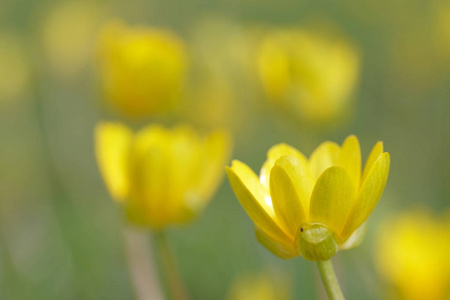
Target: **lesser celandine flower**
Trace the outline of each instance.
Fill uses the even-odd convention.
[[[99,49],[100,75],[105,96],[116,108],[126,115],[133,117],[144,117],[150,114],[164,112],[174,108],[178,102],[183,84],[187,65],[187,56],[184,44],[175,34],[168,30],[140,26],[128,27],[120,23],[112,23],[105,26],[101,33]]]
[[[359,54],[355,46],[343,37],[333,33],[303,29],[281,29],[270,31],[263,40],[257,52],[257,61],[259,74],[264,90],[271,101],[299,117],[302,121],[319,124],[327,123],[346,114],[351,103],[351,99],[359,74]]]
[[[426,210],[422,209],[400,214],[385,222],[379,230],[376,257],[380,272],[393,288],[393,295],[395,299],[415,300],[417,299],[442,300],[450,298],[450,262],[449,258],[450,248],[450,223],[441,217],[433,215]]]
[[[105,182],[112,196],[123,208],[129,221],[134,224],[152,229],[161,254],[161,259],[173,299],[180,300],[187,299],[185,290],[177,273],[175,264],[165,234],[165,229],[170,225],[186,223],[203,210],[211,198],[223,176],[223,165],[227,162],[230,150],[230,141],[228,135],[221,131],[216,131],[203,138],[189,126],[179,126],[171,130],[158,125],[150,125],[135,133],[123,124],[106,122],[98,125],[95,132],[97,160]]]
[[[180,126],[172,130],[167,129],[158,125],[150,125],[135,133],[125,126],[118,123],[100,123],[96,129],[96,154],[100,169],[109,190],[114,199],[123,206],[128,218],[132,223],[150,227],[156,230],[162,229],[169,225],[183,223],[188,221],[205,207],[222,178],[222,169],[228,158],[230,147],[230,142],[226,133],[219,131],[214,132],[203,139],[189,126]]]
[[[227,174],[231,185],[241,204],[254,223],[258,240],[270,251],[282,258],[291,258],[301,255],[306,259],[320,262],[321,271],[332,266],[321,263],[332,257],[340,249],[346,249],[358,245],[364,232],[364,224],[375,207],[384,189],[389,171],[390,155],[384,151],[382,142],[376,144],[369,156],[363,171],[361,173],[361,157],[359,141],[355,136],[349,136],[341,146],[331,142],[325,142],[318,147],[308,159],[300,152],[294,148],[285,144],[279,144],[269,149],[268,158],[261,170],[259,178],[248,166],[237,160],[233,161],[232,167],[227,168]]]

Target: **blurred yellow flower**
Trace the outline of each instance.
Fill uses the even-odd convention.
[[[190,121],[205,127],[213,127],[226,128],[232,132],[234,137],[247,136],[254,126],[254,118],[249,117],[255,113],[250,110],[255,109],[253,94],[256,90],[253,80],[257,77],[248,73],[255,70],[254,66],[248,66],[253,62],[254,50],[253,42],[256,38],[245,28],[234,22],[215,15],[202,15],[193,25],[190,31],[190,37],[189,50],[191,62],[191,75],[189,80],[187,101],[183,103],[182,112]],[[246,130],[242,130],[244,124]]]
[[[184,82],[187,65],[187,55],[183,42],[170,31],[160,29],[144,27],[127,27],[120,23],[111,23],[104,27],[100,36],[99,51],[100,75],[104,92],[107,99],[124,114],[133,117],[144,117],[150,114],[164,112],[175,107],[179,100],[182,87]]]
[[[228,160],[230,149],[230,140],[227,134],[221,131],[214,132],[203,139],[192,128],[185,126],[180,126],[172,130],[166,129],[158,125],[150,125],[135,133],[125,126],[118,123],[100,123],[96,129],[96,155],[102,175],[111,194],[116,201],[123,205],[129,220],[138,225],[149,226],[154,229],[161,229],[171,224],[187,222],[205,207],[221,181],[223,166]]]
[[[0,76],[0,107],[6,106],[24,95],[29,86],[31,74],[30,61],[25,49],[25,47],[21,42],[19,38],[14,35],[6,33],[0,33],[0,69],[2,73]]]
[[[364,223],[375,207],[384,189],[388,177],[390,162],[389,153],[383,151],[383,144],[380,142],[375,145],[368,159],[361,176],[361,157],[359,141],[355,136],[349,136],[341,147],[334,142],[324,142],[314,151],[308,160],[301,152],[285,144],[274,145],[268,152],[268,158],[262,167],[259,178],[249,167],[240,161],[234,160],[231,168],[227,167],[227,174],[232,187],[241,204],[255,224],[257,239],[270,251],[282,258],[291,258],[300,255],[309,260],[327,260],[340,249],[346,249],[357,246],[361,242],[365,229]]]
[[[103,11],[101,6],[91,1],[70,1],[63,2],[52,8],[43,24],[43,45],[48,60],[52,68],[59,74],[65,76],[73,76],[82,70],[88,63],[92,57],[93,51],[95,47],[95,41],[103,16]]]
[[[257,62],[260,79],[267,95],[272,102],[297,115],[304,121],[314,123],[326,123],[344,115],[348,110],[358,77],[360,61],[359,54],[354,45],[344,38],[335,34],[308,30],[290,29],[270,31],[263,40],[257,52]]]
[[[230,300],[248,300],[252,299],[259,300],[286,300],[291,299],[290,294],[290,290],[291,288],[289,283],[284,276],[279,276],[275,277],[274,274],[267,272],[262,272],[258,274],[247,274],[239,276],[236,279],[233,283],[228,298]]]
[[[394,288],[395,299],[404,299],[413,300],[417,299],[442,300],[450,298],[450,261],[448,257],[450,252],[450,224],[425,210],[418,210],[397,215],[394,219],[385,222],[378,233],[377,264],[382,275],[391,283]]]

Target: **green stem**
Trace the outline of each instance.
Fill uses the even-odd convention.
[[[345,300],[338,282],[331,260],[327,260],[325,261],[319,261],[317,262],[320,274],[326,290],[330,300]]]
[[[170,294],[172,299],[177,300],[188,300],[188,296],[184,286],[178,272],[173,254],[167,241],[166,235],[164,231],[160,231],[155,234],[158,246],[162,264]]]

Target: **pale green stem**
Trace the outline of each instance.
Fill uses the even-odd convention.
[[[188,300],[189,298],[186,291],[182,281],[179,275],[173,254],[167,241],[166,235],[164,231],[160,231],[155,234],[158,245],[160,255],[161,259],[161,263],[163,267],[165,276],[171,297],[174,300]]]
[[[162,291],[156,270],[154,261],[155,259],[152,252],[152,247],[149,247],[149,239],[145,232],[136,230],[131,227],[126,227],[124,231],[124,240],[131,281],[133,285],[137,300],[146,300],[144,299],[160,300],[164,299]]]
[[[330,259],[325,261],[319,261],[317,262],[320,274],[329,298],[331,300],[345,300],[340,287]]]

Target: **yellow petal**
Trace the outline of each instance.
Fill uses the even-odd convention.
[[[316,179],[328,168],[332,166],[337,164],[339,156],[340,148],[336,143],[330,142],[324,142],[311,154],[308,165],[312,175]]]
[[[289,259],[295,257],[299,255],[292,242],[290,243],[285,243],[277,241],[271,238],[267,235],[259,228],[255,225],[255,233],[258,241],[264,246],[271,252],[281,258],[285,259]]]
[[[231,168],[226,167],[226,172],[228,176],[230,184],[236,196],[244,209],[255,224],[270,236],[279,237],[279,239],[288,241],[291,240],[284,232],[276,222],[274,213],[269,195],[265,191],[254,172],[246,165],[240,161],[234,160]]]
[[[342,239],[346,239],[369,217],[379,200],[386,184],[389,172],[390,160],[389,153],[385,152],[375,162],[360,190],[357,199],[350,215],[349,216],[348,221],[345,225],[340,235]]]
[[[174,222],[180,223],[188,221],[193,215],[192,210],[200,209],[200,203],[202,202],[199,198],[198,186],[202,178],[205,169],[204,162],[206,155],[203,141],[195,130],[188,126],[184,125],[180,125],[173,130],[170,135],[170,142],[165,152],[169,156],[166,167],[167,173],[166,198],[165,200],[174,212]],[[186,207],[187,203],[190,209]]]
[[[339,233],[344,225],[355,201],[356,193],[353,183],[345,169],[339,166],[333,166],[324,171],[317,181],[311,197],[310,210],[310,221],[321,223],[327,226],[336,233]]]
[[[133,181],[133,187],[126,209],[128,217],[133,223],[150,226],[154,228],[160,228],[172,222],[174,211],[172,203],[174,201],[168,197],[167,191],[169,186],[171,169],[172,169],[170,157],[171,157],[170,148],[171,143],[170,132],[162,127],[157,125],[152,125],[144,128],[137,133],[133,147],[132,164],[132,170],[131,177]]]
[[[275,213],[277,217],[289,231],[292,237],[295,238],[297,231],[301,224],[308,221],[309,209],[309,203],[312,191],[315,183],[314,179],[305,165],[301,160],[294,156],[283,156],[277,160],[271,171],[270,178],[270,188],[273,206]]]
[[[305,156],[299,151],[293,147],[284,143],[280,143],[270,148],[268,152],[268,158],[276,160],[282,156],[287,155],[291,155],[296,157],[302,161],[305,164],[307,160]]]
[[[367,176],[373,165],[378,158],[383,152],[383,142],[380,141],[374,146],[367,160],[365,165],[364,170],[361,181],[361,184],[363,184],[365,179]]]
[[[260,180],[264,187],[266,187],[269,191],[270,173],[271,169],[275,163],[276,160],[282,156],[287,155],[291,155],[296,157],[306,164],[307,160],[305,156],[299,151],[293,147],[288,145],[284,143],[280,143],[270,148],[267,155],[267,159],[262,168],[260,174]]]
[[[100,123],[96,128],[95,136],[96,142],[96,154],[100,170],[107,186],[113,198],[118,201],[124,201],[128,194],[130,186],[129,169],[129,159],[130,151],[133,135],[131,131],[126,126],[116,123]]]
[[[353,181],[355,188],[358,189],[360,184],[361,174],[361,154],[360,145],[358,140],[356,136],[350,135],[344,142],[341,148],[338,161],[338,165],[342,166],[346,170],[350,177]]]

